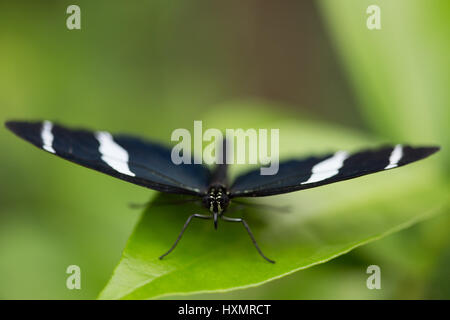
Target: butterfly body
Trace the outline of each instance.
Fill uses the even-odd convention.
[[[214,185],[209,188],[207,195],[203,196],[203,204],[205,208],[209,210],[212,215],[213,213],[214,222],[214,226],[217,230],[217,223],[218,219],[226,210],[230,202],[227,189],[220,185]]]
[[[206,215],[197,213],[190,215],[172,248],[159,258],[162,258],[173,250],[190,222],[193,218],[206,219],[213,219],[216,230],[219,220],[242,223],[260,255],[269,262],[273,262],[262,253],[244,219],[228,217],[225,213],[232,199],[243,197],[258,197],[269,196],[302,190],[358,177],[403,166],[425,158],[438,151],[439,147],[430,146],[416,147],[405,145],[385,146],[380,148],[363,150],[352,153],[341,151],[323,156],[314,156],[280,162],[278,172],[274,175],[261,175],[259,169],[240,175],[229,185],[226,164],[218,164],[212,172],[207,166],[181,163],[177,165],[171,160],[171,150],[154,142],[127,135],[113,135],[104,131],[91,131],[83,129],[72,129],[47,121],[28,122],[24,121],[8,121],[5,126],[18,136],[38,147],[50,153],[70,161],[131,183],[166,193],[189,195],[199,199],[210,214]],[[222,159],[226,159],[226,148],[222,147]]]

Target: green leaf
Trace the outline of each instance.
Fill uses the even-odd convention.
[[[159,256],[169,249],[190,213],[206,212],[200,207],[193,204],[167,206],[154,203],[147,208],[127,244],[122,257],[111,279],[98,298],[105,299],[149,299],[168,295],[224,291],[254,286],[327,261],[345,253],[357,247],[407,227],[440,212],[446,201],[447,192],[436,164],[439,154],[429,159],[402,168],[318,188],[278,196],[255,199],[259,203],[291,207],[291,212],[285,213],[249,208],[228,214],[232,216],[243,216],[251,227],[260,246],[267,256],[275,260],[276,264],[267,263],[259,256],[243,227],[239,224],[220,222],[218,230],[214,230],[212,222],[207,220],[193,220],[176,249],[162,261]],[[366,137],[360,133],[311,121],[281,117],[264,110],[260,104],[258,109],[251,107],[251,103],[235,104],[218,109],[204,121],[204,127],[231,128],[280,128],[280,151],[282,159],[312,153],[326,152],[332,149],[353,149],[376,145],[376,139]],[[234,174],[247,168],[234,168]],[[165,201],[167,195],[155,199]]]

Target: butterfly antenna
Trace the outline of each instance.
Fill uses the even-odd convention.
[[[265,256],[262,251],[259,247],[255,239],[251,230],[245,220],[241,218],[232,218],[222,215],[221,217],[224,221],[233,222],[241,222],[245,228],[258,252],[265,260],[271,263],[275,263],[276,262],[272,260]]]
[[[292,208],[289,205],[279,206],[274,205],[266,204],[251,202],[240,201],[233,198],[232,202],[241,206],[245,206],[263,209],[264,210],[276,211],[284,213],[290,213]]]
[[[154,201],[148,201],[144,203],[133,203],[133,202],[128,204],[129,208],[134,209],[141,209],[146,207],[150,204],[154,205],[155,206],[159,206],[172,205],[183,204],[191,202],[199,202],[202,200],[198,198],[194,198],[192,199],[185,199],[169,201],[158,201],[152,202]]]
[[[140,209],[148,206],[151,202],[152,201],[147,201],[149,202],[141,203],[136,203],[132,202],[128,203],[128,207],[131,209]]]

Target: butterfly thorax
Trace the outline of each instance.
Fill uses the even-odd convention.
[[[229,200],[228,193],[225,187],[218,185],[214,185],[209,188],[208,193],[204,196],[203,201],[204,206],[214,215],[214,225],[217,229],[217,224],[218,216],[222,215],[227,208],[229,204]]]
[[[226,209],[229,203],[229,199],[226,188],[219,186],[212,186],[204,197],[203,202],[206,208],[212,213],[222,214]]]

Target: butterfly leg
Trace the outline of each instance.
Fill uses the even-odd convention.
[[[173,251],[181,238],[187,227],[193,218],[208,219],[212,219],[212,216],[208,215],[194,214],[192,214],[186,221],[182,229],[175,242],[169,250],[158,258],[161,259],[162,259],[172,251]]]
[[[240,218],[233,218],[222,215],[221,216],[222,220],[230,222],[241,222],[247,231],[254,245],[261,256],[267,261],[271,263],[275,263],[276,262],[266,257],[261,250],[258,245],[248,225],[244,219]]]

